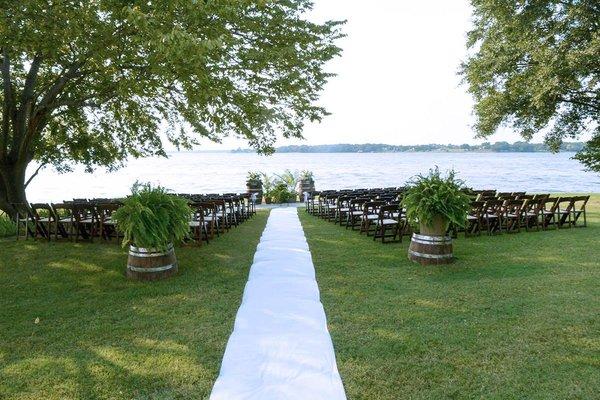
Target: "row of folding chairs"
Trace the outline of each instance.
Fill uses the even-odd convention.
[[[526,195],[528,194],[520,194],[503,195],[492,197],[479,196],[478,200],[472,201],[464,236],[479,235],[485,230],[489,235],[505,232],[510,233],[520,232],[523,228],[527,231],[580,227],[587,227],[586,206],[590,196],[551,197],[547,194]]]
[[[255,199],[249,194],[196,195],[180,194],[181,197],[187,198],[194,211],[190,224],[192,232],[192,236],[200,245],[203,242],[209,243],[209,241],[227,232],[232,228],[236,227],[256,214]]]
[[[121,201],[114,199],[89,200],[85,199],[76,199],[59,203],[12,204],[17,211],[16,225],[17,231],[17,241],[21,238],[41,238],[49,240],[54,239],[70,239],[74,241],[87,240],[91,241],[95,238],[101,238],[107,240],[120,237],[111,216],[120,207]]]
[[[410,234],[410,228],[406,218],[406,214],[400,205],[403,188],[388,188],[364,189],[333,191],[309,192],[305,199],[306,212],[310,213],[349,229],[357,231],[383,243],[401,242],[403,235]]]
[[[98,238],[108,241],[122,237],[119,233],[112,218],[113,213],[122,205],[122,199],[76,199],[59,203],[12,204],[18,212],[16,219],[17,239],[38,238],[49,240],[66,239],[76,241],[82,240],[91,241]],[[206,198],[203,202],[188,200],[193,210],[190,220],[191,237],[199,243],[206,242],[226,232],[252,217],[256,212],[255,208],[248,196],[242,195],[229,196],[221,195],[217,197]]]
[[[448,234],[456,237],[461,230],[467,236],[479,235],[484,231],[490,234],[521,232],[522,228],[527,231],[566,228],[587,226],[586,205],[591,196],[552,197],[548,194],[528,194],[524,192],[499,193],[469,191],[475,200],[471,201],[471,208],[464,228],[450,225]],[[409,235],[413,232],[406,220],[406,213],[400,205],[404,188],[389,188],[387,189],[368,189],[337,191],[325,191],[308,193],[305,199],[306,212],[351,229],[357,229],[385,242],[386,237],[393,237],[392,241],[402,241],[402,235]]]

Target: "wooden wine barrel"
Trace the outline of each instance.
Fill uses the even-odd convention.
[[[128,278],[136,280],[143,280],[150,281],[164,279],[173,275],[177,272],[178,268],[176,257],[174,251],[173,245],[170,245],[165,252],[154,249],[139,248],[134,246],[130,246],[126,274]]]
[[[423,235],[414,233],[409,247],[408,256],[411,260],[419,263],[422,265],[429,265],[448,264],[453,262],[453,252],[452,239],[447,236],[435,236]]]

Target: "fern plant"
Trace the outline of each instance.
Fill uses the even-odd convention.
[[[160,186],[153,187],[150,183],[136,183],[132,189],[132,195],[125,199],[122,207],[117,210],[113,216],[118,230],[124,235],[123,246],[130,244],[145,248],[155,248],[161,250],[166,250],[169,244],[183,241],[189,235],[189,222],[192,211],[185,199],[169,194],[168,190]]]
[[[440,217],[459,226],[464,226],[466,221],[467,214],[470,208],[470,199],[468,195],[463,192],[464,182],[456,177],[456,172],[452,170],[444,177],[437,166],[433,169],[430,169],[427,175],[420,174],[411,179],[408,183],[408,187],[401,204],[406,208],[408,220],[413,223],[420,223],[426,225],[432,225],[434,219]]]

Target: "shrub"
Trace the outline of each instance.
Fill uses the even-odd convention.
[[[167,190],[159,186],[153,187],[148,183],[144,184],[136,183],[132,189],[132,195],[125,199],[123,206],[118,209],[114,215],[118,230],[124,234],[123,246],[130,244],[140,247],[165,250],[170,243],[180,242],[189,235],[189,222],[192,211],[185,199],[169,194]]]
[[[461,190],[464,186],[464,182],[456,177],[456,173],[452,170],[448,172],[447,176],[443,176],[437,166],[435,169],[431,169],[427,175],[418,175],[409,181],[407,190],[402,202],[407,211],[407,219],[413,223],[419,222],[429,226],[435,217],[440,215],[449,221],[459,226],[464,226],[470,206],[470,197]]]
[[[296,195],[290,191],[285,183],[281,182],[276,184],[274,188],[271,193],[271,198],[273,202],[278,203],[286,203]]]
[[[16,231],[15,224],[7,215],[0,212],[0,237],[5,237],[12,236],[16,235]]]
[[[246,178],[246,182],[251,183],[261,183],[261,179],[263,175],[264,174],[258,171],[249,171]]]
[[[307,181],[314,182],[314,175],[312,171],[306,170],[302,170],[298,176],[298,180],[303,181]]]

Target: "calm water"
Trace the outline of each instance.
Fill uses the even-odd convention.
[[[330,189],[401,186],[412,176],[436,165],[443,169],[454,168],[469,186],[477,188],[495,188],[502,191],[563,192],[600,192],[600,175],[584,171],[579,162],[569,159],[574,154],[524,153],[366,153],[355,154],[341,153],[319,154],[283,153],[267,157],[253,154],[213,153],[189,152],[185,153],[172,153],[168,159],[150,158],[130,161],[126,167],[114,173],[98,172],[89,175],[81,170],[65,174],[59,174],[50,169],[43,170],[29,187],[28,194],[30,201],[57,201],[73,198],[112,197],[125,195],[136,180],[158,183],[177,192],[198,193],[241,192],[245,190],[245,178],[248,170],[258,170],[270,173],[282,173],[285,169],[298,170],[308,169],[314,172],[317,189]]]

